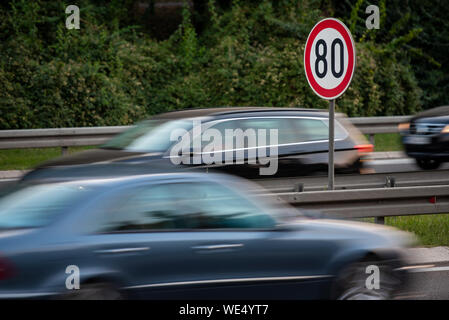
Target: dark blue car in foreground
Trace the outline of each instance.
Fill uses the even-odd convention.
[[[121,298],[174,299],[375,299],[392,298],[403,283],[404,262],[401,257],[401,251],[410,241],[409,235],[386,227],[354,222],[303,218],[297,210],[278,202],[272,202],[269,196],[258,194],[246,195],[254,186],[235,178],[214,174],[179,172],[152,174],[141,176],[88,180],[26,186],[0,198],[0,298],[116,299]],[[368,265],[374,265],[380,268],[380,289],[370,291],[365,285]],[[79,290],[73,288],[79,279]]]

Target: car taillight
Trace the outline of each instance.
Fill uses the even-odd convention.
[[[6,259],[0,256],[0,281],[6,279],[11,278],[13,275],[14,277],[14,269],[12,263],[10,262]]]
[[[354,148],[358,150],[359,155],[363,155],[368,154],[374,151],[374,146],[371,144],[365,144],[361,145],[355,145]]]

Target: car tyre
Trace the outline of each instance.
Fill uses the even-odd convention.
[[[80,289],[74,290],[68,294],[60,298],[67,300],[121,300],[125,297],[113,286],[109,284],[105,283],[89,283],[87,284],[81,284]]]
[[[416,159],[416,162],[419,167],[424,170],[432,170],[436,169],[440,166],[441,162],[437,160],[433,159]]]
[[[354,163],[350,164],[348,167],[344,168],[340,168],[335,171],[338,171],[339,173],[348,174],[356,174],[360,173],[360,172],[363,167],[363,165],[361,159],[357,159]]]

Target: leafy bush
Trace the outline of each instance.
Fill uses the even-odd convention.
[[[230,105],[285,106],[298,106],[314,108],[327,108],[327,103],[316,96],[308,86],[304,73],[303,58],[304,44],[309,31],[318,20],[332,12],[335,6],[329,1],[302,0],[256,1],[233,1],[231,6],[219,6],[215,0],[207,0],[207,20],[202,22],[201,33],[195,28],[191,12],[186,5],[183,10],[183,23],[167,40],[157,40],[134,25],[131,9],[134,1],[117,0],[106,2],[83,0],[78,4],[81,10],[81,30],[69,30],[65,28],[65,4],[61,0],[52,2],[16,0],[0,6],[0,51],[0,129],[113,125],[129,124],[157,113],[188,108]],[[403,43],[391,41],[378,43],[372,38],[359,39],[357,46],[357,70],[350,88],[337,102],[337,109],[353,116],[408,114],[420,110],[421,92],[406,54],[402,54]]]
[[[395,69],[405,68],[414,72],[405,72],[404,77],[418,85],[421,90],[412,95],[418,94],[422,96],[420,100],[424,109],[431,108],[441,105],[447,104],[448,100],[446,93],[449,89],[449,57],[447,35],[449,31],[449,23],[447,19],[447,1],[441,0],[424,1],[420,0],[380,0],[374,2],[370,0],[355,0],[345,1],[331,0],[331,6],[334,10],[335,15],[341,18],[347,25],[351,26],[351,30],[357,42],[370,42],[382,50],[386,50],[390,53],[394,53],[393,57],[389,59],[387,54],[385,58],[396,65]],[[380,9],[380,30],[366,30],[364,18],[366,20],[365,8],[371,4],[377,4]],[[407,112],[402,107],[398,110],[389,112],[403,113]]]

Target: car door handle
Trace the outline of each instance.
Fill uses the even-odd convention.
[[[196,246],[192,247],[192,249],[197,250],[212,250],[231,249],[245,246],[242,244],[214,244],[212,245],[206,245]]]
[[[121,248],[111,249],[99,250],[95,251],[95,253],[104,254],[111,254],[130,253],[146,251],[150,250],[150,247],[131,247],[129,248]]]

